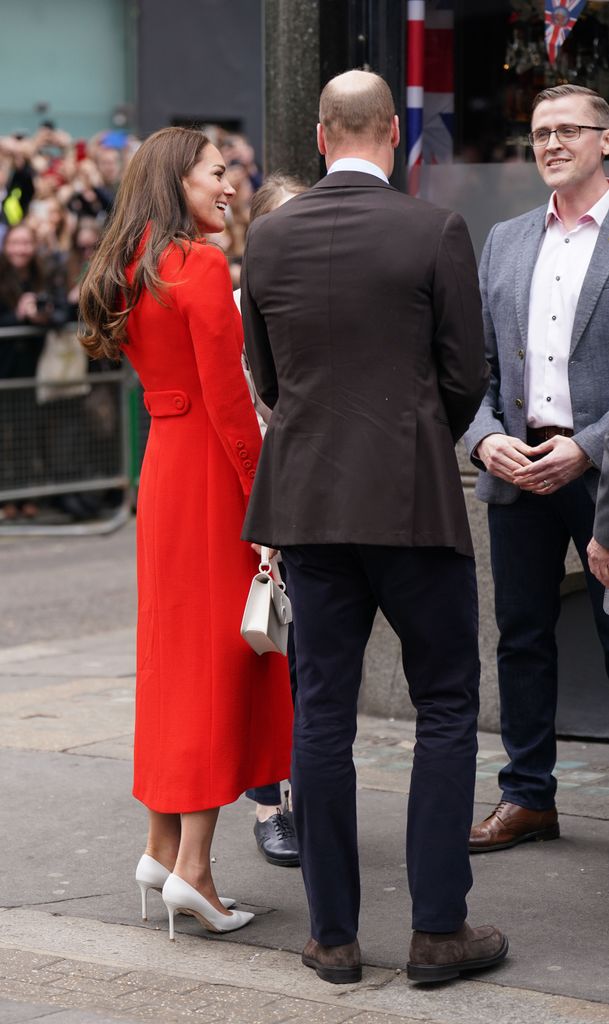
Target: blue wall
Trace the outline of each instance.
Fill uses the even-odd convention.
[[[132,63],[129,22],[134,7],[130,0],[3,0],[0,15],[0,135],[22,130],[31,133],[43,119],[49,118],[76,137],[87,137],[110,127],[113,108],[132,99],[129,79]],[[33,108],[42,101],[49,104],[48,112],[38,114]]]

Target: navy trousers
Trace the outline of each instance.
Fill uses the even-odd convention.
[[[499,629],[498,662],[502,737],[510,762],[499,774],[499,783],[505,800],[533,810],[545,810],[554,807],[556,783],[553,773],[556,759],[557,653],[555,630],[560,611],[560,584],[565,574],[564,563],[570,539],[574,541],[584,569],[597,629],[609,671],[609,617],[602,610],[604,588],[589,572],[586,548],[593,534],[594,504],[583,481],[580,477],[547,497],[523,491],[515,503],[508,505],[489,505],[488,511],[497,624]]]
[[[364,652],[378,606],[400,638],[410,695],[417,712],[416,742],[409,800],[406,850],[414,929],[444,933],[459,929],[466,916],[466,896],[472,881],[468,852],[474,793],[479,676],[477,596],[474,560],[444,548],[408,548],[344,544],[282,547],[294,617],[298,686],[296,698],[292,772],[294,817],[311,920],[311,936],[325,946],[350,944],[357,936],[360,896],[356,814],[356,780],[352,754]]]

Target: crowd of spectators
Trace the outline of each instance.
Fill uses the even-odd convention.
[[[110,210],[123,172],[141,140],[123,130],[108,130],[88,140],[76,140],[47,121],[31,137],[18,133],[0,138],[0,330],[0,378],[34,378],[49,330],[61,329],[77,320],[79,286]],[[225,232],[213,239],[226,253],[235,289],[239,287],[240,269],[251,199],[262,180],[252,147],[245,137],[212,124],[203,129],[222,152],[236,194],[228,212]],[[39,516],[39,504],[34,499],[20,502],[6,501],[0,505],[0,517],[6,520]],[[89,518],[96,503],[72,501],[72,496],[64,496],[53,503],[74,518]],[[16,429],[9,410],[0,415],[0,442],[4,451],[15,441]],[[76,421],[81,411],[76,401],[68,411],[62,409],[62,417],[71,416]],[[39,444],[35,458],[41,459]]]

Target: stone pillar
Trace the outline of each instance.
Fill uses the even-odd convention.
[[[475,550],[478,582],[480,631],[479,636],[481,668],[479,727],[489,731],[499,731],[499,710],[496,663],[497,632],[494,614],[494,602],[486,512],[486,506],[475,497],[474,490],[477,472],[468,458],[463,445],[459,443],[457,450],[466,503]],[[359,707],[365,713],[395,718],[414,719],[414,713],[402,667],[399,641],[383,616],[379,613],[367,648]],[[442,624],[438,621],[438,644],[442,643]]]
[[[571,542],[565,564],[565,578],[561,587],[562,610],[557,629],[558,663],[558,698],[557,731],[564,736],[607,738],[609,734],[609,697],[602,653],[594,625],[592,609],[587,595],[584,575],[575,547]],[[474,492],[477,473],[467,456],[462,443],[457,448],[466,504],[475,550],[479,599],[479,640],[481,667],[479,727],[491,732],[500,732],[496,655],[498,635],[494,610],[494,590],[491,567],[486,505],[477,499]],[[362,712],[385,717],[413,719],[414,713],[402,667],[399,640],[380,612],[367,647],[359,706]],[[442,624],[438,621],[438,643],[442,643]]]
[[[266,174],[280,170],[300,177],[310,185],[320,179],[320,159],[316,144],[315,127],[317,123],[320,86],[320,0],[266,0],[264,7],[265,31],[265,81],[264,170]]]
[[[264,169],[266,174],[280,170],[298,175],[312,185],[326,172],[316,148],[315,129],[318,118],[319,92],[329,79],[351,68],[362,67],[379,72],[391,86],[398,114],[403,121],[404,99],[405,0],[264,0],[265,63],[265,140]],[[396,187],[405,188],[405,146],[404,139],[396,153],[396,168],[391,180]]]

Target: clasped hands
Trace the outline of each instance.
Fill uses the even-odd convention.
[[[489,473],[524,490],[540,495],[549,495],[581,475],[589,466],[588,457],[575,441],[570,438],[558,435],[534,447],[510,435],[495,433],[483,438],[477,449],[477,454]]]
[[[503,434],[490,434],[478,444],[477,455],[492,474],[523,489],[541,495],[548,495],[583,473],[589,465],[589,460],[581,448],[572,439],[558,435],[533,448],[517,438]],[[592,538],[587,549],[590,570],[604,587],[609,587],[609,550]],[[530,461],[531,456],[542,456],[534,462]]]

